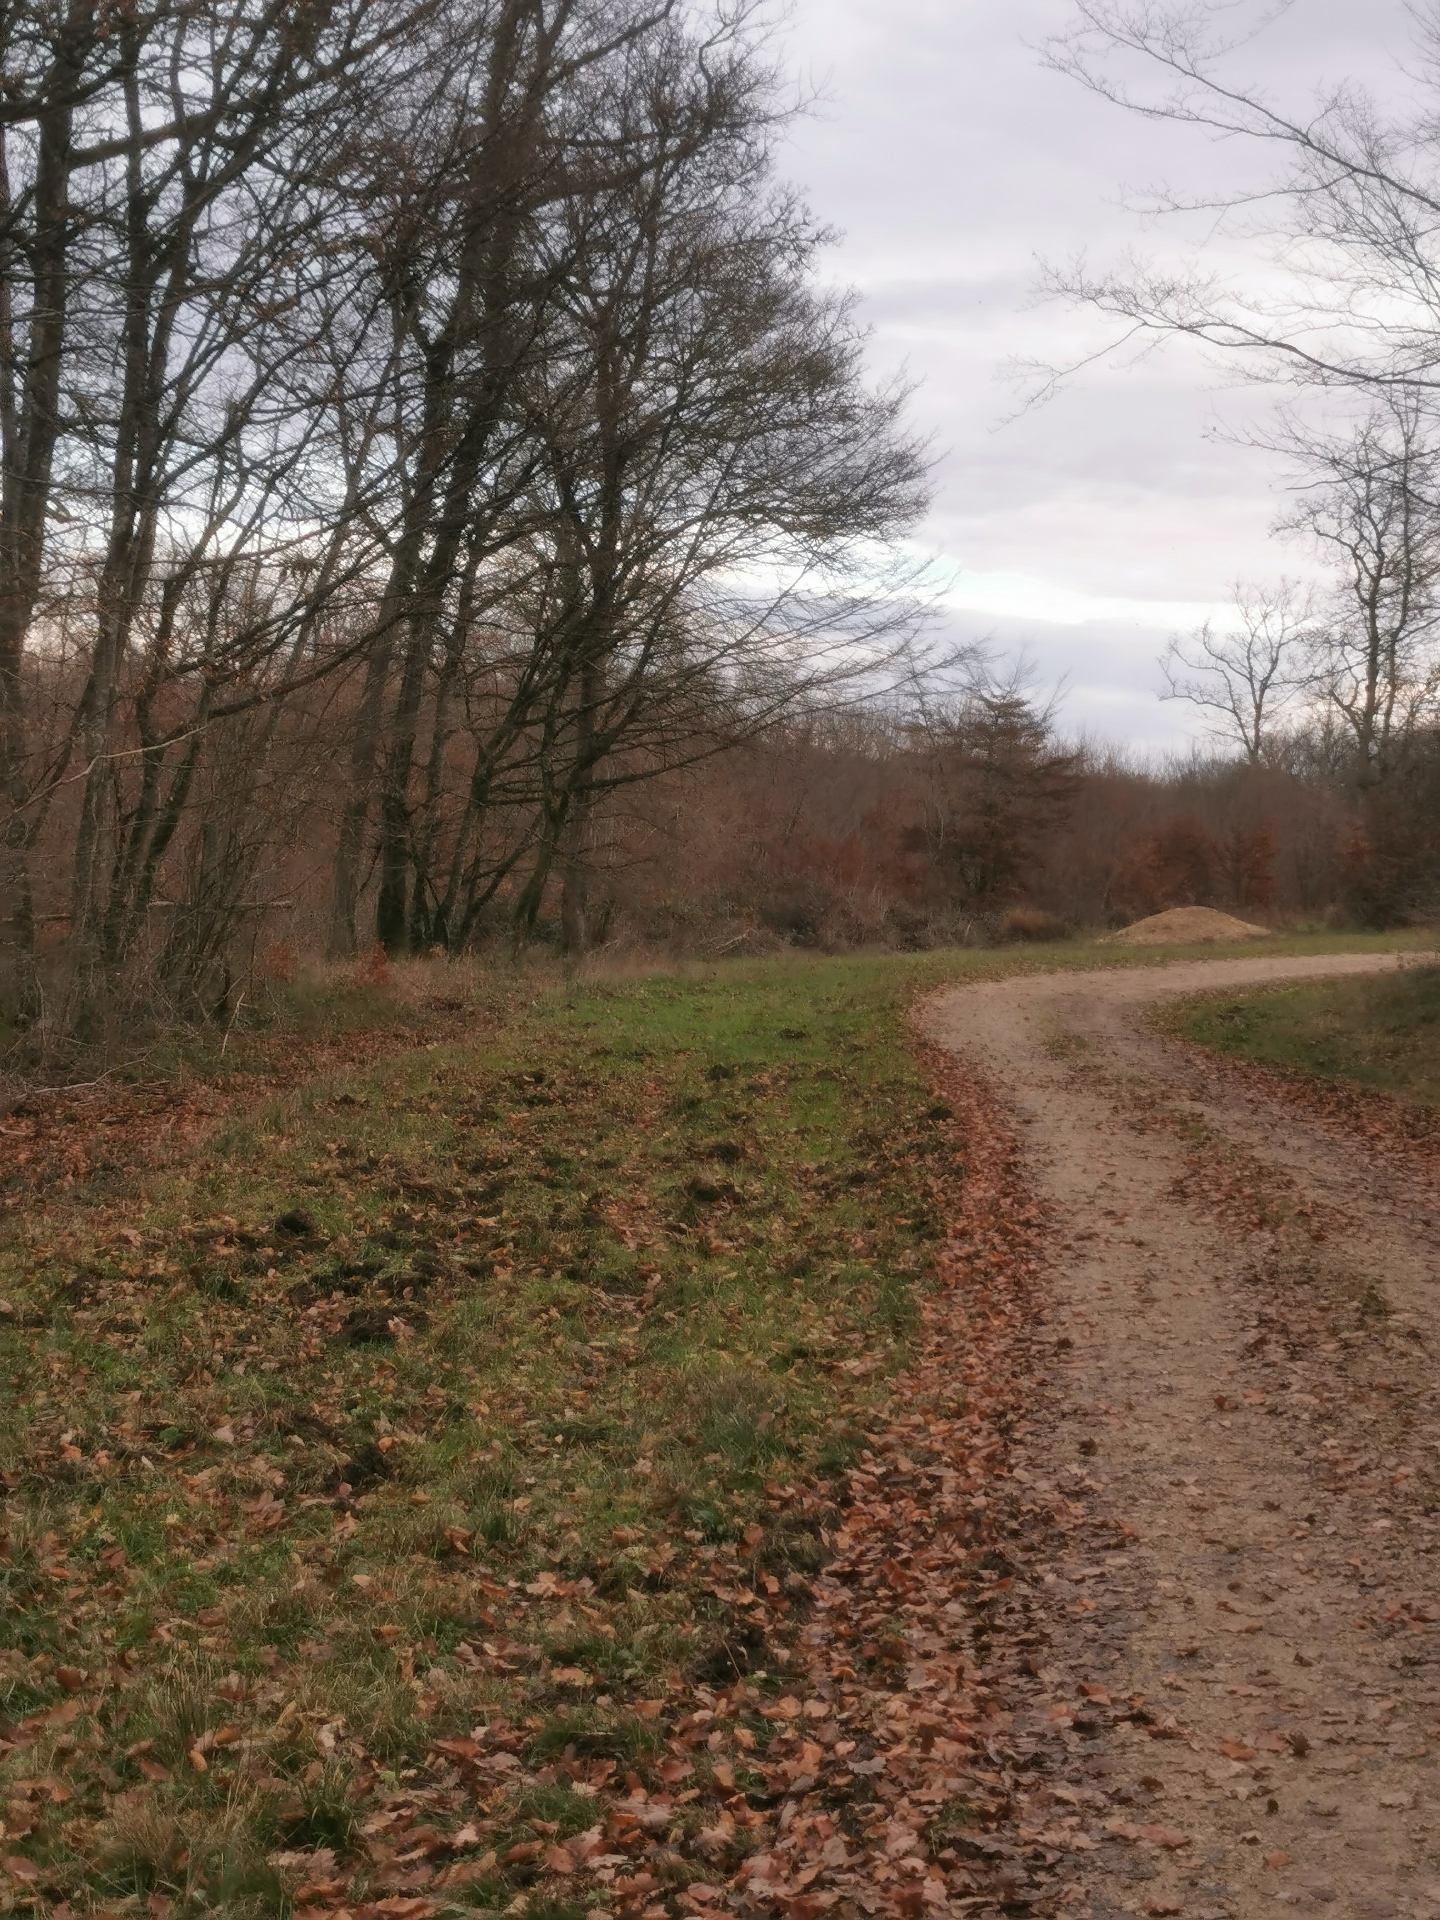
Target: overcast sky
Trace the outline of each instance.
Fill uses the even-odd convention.
[[[1265,397],[1179,347],[1132,365],[1106,364],[1075,380],[1053,401],[1015,417],[1020,391],[1006,370],[1015,357],[1064,362],[1095,335],[1095,319],[1033,300],[1039,262],[1086,254],[1095,267],[1135,251],[1189,250],[1200,232],[1145,223],[1127,192],[1164,180],[1252,181],[1262,176],[1263,158],[1128,115],[1045,68],[1029,46],[1072,21],[1070,0],[796,0],[788,38],[791,63],[825,100],[794,132],[788,166],[819,216],[844,231],[832,267],[864,293],[878,372],[904,364],[920,383],[913,411],[942,456],[924,543],[955,581],[948,602],[958,632],[1027,648],[1047,680],[1066,679],[1063,719],[1071,728],[1152,746],[1177,740],[1189,726],[1183,710],[1158,702],[1156,658],[1171,630],[1192,626],[1228,602],[1230,582],[1304,571],[1304,555],[1270,537],[1281,478],[1265,459],[1226,437],[1264,416]],[[1393,61],[1407,47],[1405,0],[1294,0],[1289,13],[1236,60],[1234,71],[1299,104],[1324,84],[1358,76],[1398,95]],[[1245,243],[1222,234],[1210,243],[1216,265],[1235,267]]]

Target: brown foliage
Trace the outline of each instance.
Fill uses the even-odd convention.
[[[997,927],[998,938],[1005,941],[1046,942],[1064,939],[1070,930],[1062,917],[1041,908],[1019,906],[1012,908],[1002,915]]]

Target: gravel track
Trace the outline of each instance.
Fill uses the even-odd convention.
[[[927,1008],[928,1035],[972,1064],[1004,1097],[1022,1138],[1029,1177],[1053,1218],[1048,1394],[1054,1418],[1036,1422],[1021,1466],[1057,1509],[1084,1506],[1102,1535],[1132,1537],[1128,1548],[1087,1561],[1072,1547],[1044,1569],[1054,1659],[1101,1696],[1144,1699],[1143,1711],[1098,1733],[1085,1765],[1113,1811],[1079,1865],[1080,1913],[1250,1920],[1285,1912],[1440,1920],[1440,1198],[1422,1168],[1389,1166],[1373,1147],[1262,1099],[1168,1047],[1146,1026],[1146,1011],[1169,995],[1378,971],[1399,962],[1387,955],[1189,961],[1145,970],[1037,975],[947,990]]]

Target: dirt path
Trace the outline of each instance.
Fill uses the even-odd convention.
[[[1289,1912],[1440,1919],[1440,1199],[1421,1168],[1377,1166],[1374,1154],[1185,1062],[1145,1030],[1143,1010],[1165,994],[1371,970],[1389,963],[1376,955],[1204,962],[1137,972],[1035,976],[956,990],[933,1001],[927,1022],[934,1039],[974,1060],[1011,1105],[1035,1187],[1054,1214],[1052,1418],[1035,1421],[1018,1469],[1068,1522],[1046,1580],[1053,1661],[1045,1691],[1138,1704],[1080,1729],[1081,1802],[1093,1816],[1069,1864],[1070,1912],[1248,1920]]]

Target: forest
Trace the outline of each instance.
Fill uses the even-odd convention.
[[[775,160],[797,100],[759,5],[693,10],[666,0],[350,0],[314,7],[162,0],[122,10],[80,1],[8,11],[0,216],[0,792],[0,985],[11,1026],[39,1045],[149,1017],[229,1017],[247,984],[312,957],[609,946],[706,953],[1044,937],[1193,901],[1304,924],[1403,925],[1434,904],[1440,516],[1424,412],[1396,393],[1372,395],[1341,432],[1289,436],[1303,507],[1291,528],[1321,585],[1238,588],[1234,620],[1173,642],[1167,686],[1212,724],[1213,739],[1165,762],[1066,737],[1051,692],[971,636],[938,638],[933,583],[912,539],[933,464],[904,385],[871,380],[861,309],[824,277],[828,240]]]

